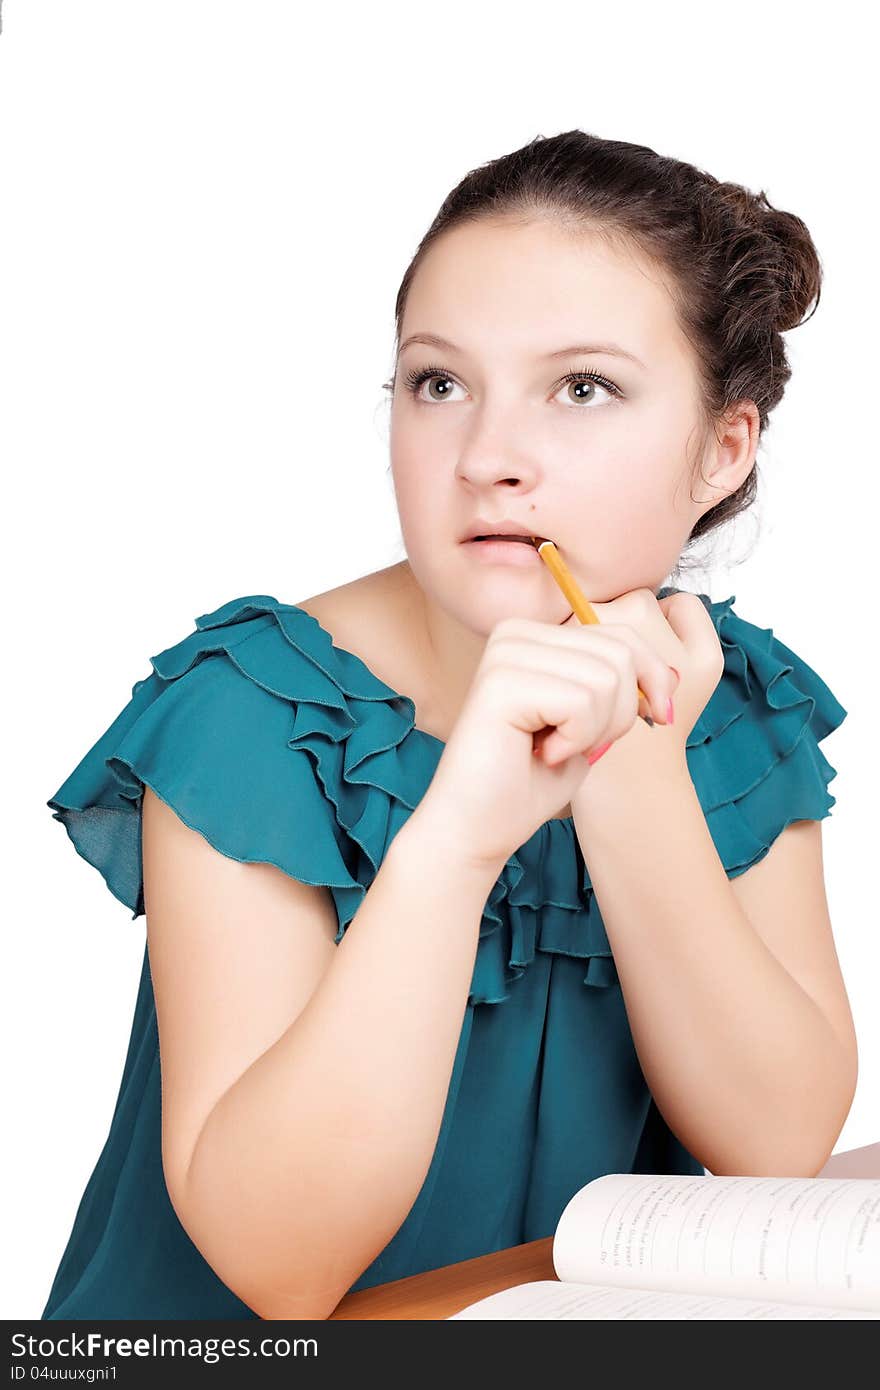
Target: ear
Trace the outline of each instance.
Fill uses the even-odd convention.
[[[759,441],[760,427],[760,417],[756,404],[749,399],[743,399],[728,408],[723,418],[725,427],[721,440],[716,439],[713,462],[707,476],[701,472],[701,478],[712,487],[713,496],[705,500],[709,509],[739,488],[753,469]]]

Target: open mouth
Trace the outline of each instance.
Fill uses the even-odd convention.
[[[480,542],[494,542],[501,541],[516,542],[528,545],[536,548],[547,538],[516,535],[509,535],[491,534],[491,535],[471,537],[471,541],[475,543]]]

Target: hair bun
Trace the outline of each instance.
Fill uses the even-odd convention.
[[[773,207],[763,190],[755,193],[740,185],[732,183],[718,183],[713,197],[720,201],[732,219],[740,224],[742,231],[760,237],[765,244],[758,265],[765,269],[774,300],[773,327],[778,332],[788,331],[803,323],[811,303],[815,312],[821,296],[821,267],[817,251],[806,224],[795,214]]]

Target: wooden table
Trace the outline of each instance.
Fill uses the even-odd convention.
[[[536,1280],[557,1279],[551,1257],[553,1237],[546,1238],[345,1295],[328,1320],[392,1319],[397,1320],[438,1320],[447,1318],[472,1302],[508,1287]]]
[[[349,1294],[342,1299],[328,1320],[442,1320],[481,1298],[515,1285],[537,1280],[556,1279],[552,1258],[552,1236]],[[823,1177],[880,1177],[880,1142],[832,1156],[817,1176]]]

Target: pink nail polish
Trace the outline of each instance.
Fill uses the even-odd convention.
[[[587,759],[590,764],[595,763],[611,746],[613,740],[607,742],[591,752]]]
[[[672,697],[669,697],[667,701],[666,712],[667,723],[670,724],[674,723],[674,710]]]

